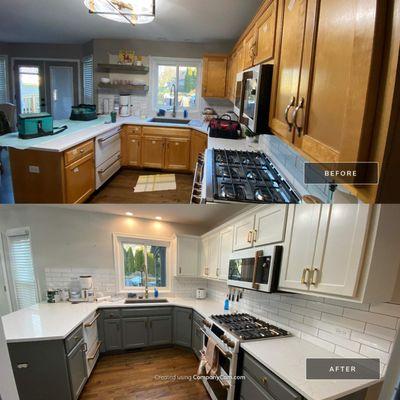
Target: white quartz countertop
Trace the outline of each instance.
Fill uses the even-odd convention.
[[[54,125],[61,126],[66,125],[70,128],[58,135],[25,140],[18,138],[18,132],[11,133],[0,137],[0,146],[11,147],[19,149],[26,149],[55,152],[61,152],[73,147],[102,134],[112,129],[120,127],[123,125],[135,125],[161,127],[170,128],[181,128],[192,129],[207,134],[208,130],[208,125],[199,120],[191,120],[189,124],[183,124],[159,122],[150,122],[149,119],[141,119],[134,117],[119,117],[116,123],[110,123],[108,117],[99,117],[99,119],[94,121],[84,122],[64,120],[62,121],[54,121]],[[82,124],[82,129],[79,128]]]
[[[139,304],[125,304],[123,300],[112,302],[101,302],[73,304],[69,303],[59,303],[53,304],[41,303],[4,316],[2,318],[7,343],[19,342],[64,339],[99,308],[180,306],[191,308],[206,318],[214,314],[224,313],[222,303],[211,300],[201,300],[182,298],[169,298],[167,303]],[[368,387],[378,382],[378,380],[306,380],[306,358],[341,358],[336,354],[332,353],[307,341],[294,337],[287,337],[275,339],[241,343],[241,347],[308,400],[334,400]]]

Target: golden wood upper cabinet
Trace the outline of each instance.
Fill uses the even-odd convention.
[[[203,57],[203,76],[202,95],[203,97],[222,98],[226,97],[226,83],[227,79],[228,57],[227,55],[222,55],[208,54]]]
[[[254,64],[259,64],[270,60],[274,58],[275,39],[277,8],[276,4],[278,0],[273,0],[261,17],[256,23],[256,55],[254,59]]]
[[[280,56],[277,63],[276,80],[273,94],[275,98],[272,110],[271,129],[293,143],[313,159],[323,162],[367,160],[372,127],[372,122],[376,99],[376,86],[379,79],[380,40],[381,36],[378,30],[384,25],[383,14],[379,0],[286,0],[279,11],[282,37]]]
[[[247,35],[244,40],[243,43],[243,66],[244,70],[250,68],[254,65],[254,62],[256,54],[257,38],[256,33],[257,33],[255,29],[253,28]]]

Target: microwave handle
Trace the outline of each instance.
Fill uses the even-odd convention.
[[[259,283],[256,282],[257,271],[258,263],[259,258],[263,256],[263,251],[261,250],[256,252],[254,262],[253,275],[252,284],[252,288],[258,290],[259,288]]]

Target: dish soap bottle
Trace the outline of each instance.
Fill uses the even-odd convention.
[[[155,286],[154,291],[154,297],[157,298],[158,298],[159,294],[158,290]]]
[[[229,309],[229,301],[228,294],[224,302],[224,310],[228,311]]]

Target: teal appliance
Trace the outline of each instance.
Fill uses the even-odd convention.
[[[96,109],[96,105],[79,104],[81,105],[72,107],[71,116],[70,115],[70,120],[81,121],[89,121],[94,120],[98,118]]]
[[[46,136],[55,135],[67,129],[66,125],[60,127],[53,128],[53,119],[51,114],[43,112],[44,113],[20,114],[18,116],[18,124],[19,138],[24,139],[29,139]]]

